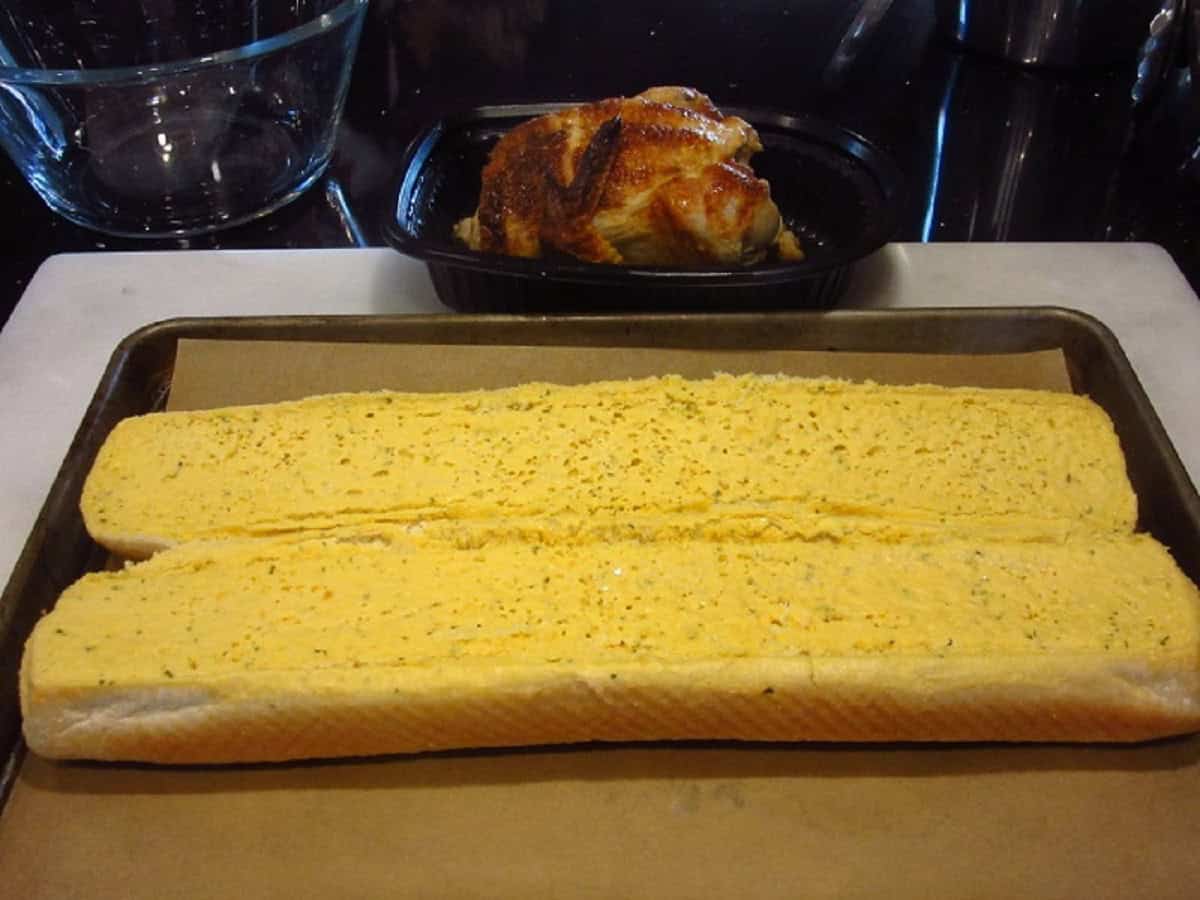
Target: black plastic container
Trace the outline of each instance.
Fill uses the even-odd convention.
[[[504,133],[524,121],[572,104],[540,104],[483,107],[429,126],[408,147],[403,158],[395,202],[384,225],[385,238],[397,251],[426,260],[438,297],[449,307],[462,311],[575,313],[637,311],[715,311],[830,308],[841,297],[852,264],[885,244],[894,234],[904,200],[901,176],[892,161],[869,141],[836,125],[810,118],[763,111],[728,109],[756,127],[765,148],[751,160],[756,173],[770,182],[774,201],[806,251],[806,260],[796,263],[768,263],[745,268],[695,268],[627,267],[554,260],[513,258],[471,251],[454,239],[454,222],[473,214],[479,199],[481,172],[491,149]]]

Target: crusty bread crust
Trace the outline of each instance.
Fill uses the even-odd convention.
[[[562,743],[661,740],[807,741],[1140,741],[1200,729],[1197,674],[1184,659],[1152,669],[1143,663],[1079,656],[1054,658],[865,660],[849,659],[740,660],[673,665],[582,667],[568,674],[559,669],[448,668],[414,685],[398,674],[393,685],[363,690],[366,673],[358,669],[256,673],[252,679],[226,679],[167,688],[98,688],[76,696],[44,694],[23,666],[22,696],[27,744],[40,756],[176,764],[272,761]]]
[[[98,527],[91,535],[95,541],[123,560],[134,561],[144,560],[163,550],[175,545],[162,538],[153,536],[123,533]]]

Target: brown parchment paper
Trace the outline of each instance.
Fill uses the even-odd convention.
[[[1200,896],[1200,741],[1190,738],[1140,746],[630,746],[492,751],[255,767],[183,768],[57,764],[27,756],[0,822],[0,897],[33,898],[577,897],[582,898],[836,897],[1100,898]],[[180,345],[170,403],[176,409],[282,399],[324,391],[384,388],[441,391],[541,379],[564,382],[669,372],[698,376],[717,370],[824,374],[887,381],[1070,389],[1063,358],[1057,352],[986,358],[832,354],[298,344],[187,342]]]
[[[832,376],[897,384],[925,382],[954,386],[1019,387],[1071,390],[1064,359],[1060,351],[966,357],[960,355],[791,351],[753,351],[657,349],[646,348],[406,345],[257,341],[249,351],[244,341],[181,340],[168,405],[169,409],[189,409],[293,399],[321,392],[390,389],[422,391],[442,391],[502,387],[540,379],[567,384],[611,378],[629,378],[672,373],[690,377],[708,377],[715,373],[783,373],[805,376]]]

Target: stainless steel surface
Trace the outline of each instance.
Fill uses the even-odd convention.
[[[1169,15],[1178,7],[1178,0],[937,0],[938,25],[943,35],[969,49],[1025,65],[1067,68],[1133,62],[1151,34],[1151,23],[1165,11]]]

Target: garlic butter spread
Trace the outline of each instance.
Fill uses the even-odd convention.
[[[152,415],[122,422],[104,445],[84,489],[82,508],[92,537],[120,553],[150,559],[79,579],[34,628],[21,662],[22,728],[31,751],[47,757],[165,762],[245,762],[601,740],[1141,740],[1200,729],[1200,593],[1152,536],[1135,534],[1136,504],[1112,423],[1084,397],[1046,392],[905,387],[761,376],[721,376],[698,382],[669,377],[568,387],[543,384],[457,394],[346,393],[275,405]]]
[[[263,540],[187,545],[118,572],[91,574],[70,588],[36,630],[25,665],[37,673],[39,690],[202,683],[244,673],[299,670],[313,672],[310,687],[319,690],[322,669],[353,669],[357,685],[377,687],[403,677],[407,683],[447,664],[552,667],[609,666],[618,678],[623,667],[747,658],[905,656],[946,657],[1096,654],[1144,660],[1186,657],[1195,665],[1199,627],[1195,590],[1156,541],[1132,535],[1063,544],[945,542],[927,546],[891,545],[868,541],[738,544],[698,541],[547,546],[498,543],[470,551],[417,541],[386,530],[370,540]]]
[[[431,524],[466,543],[509,527],[591,532],[598,538],[809,538],[821,533],[873,533],[892,540],[923,532],[990,532],[1019,540],[1074,532],[1129,532],[1137,516],[1114,428],[1098,405],[1075,395],[1031,391],[898,387],[781,377],[720,376],[699,382],[670,377],[570,386],[543,384],[452,394],[379,393],[334,395],[281,404],[143,416],[122,422],[107,440],[85,486],[82,504],[88,529],[101,540],[139,534],[163,546],[199,538],[299,534],[378,523]]]

